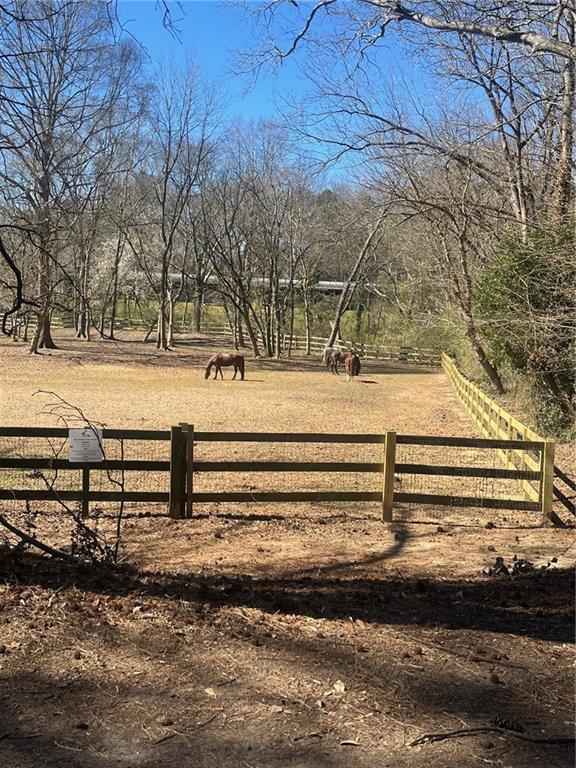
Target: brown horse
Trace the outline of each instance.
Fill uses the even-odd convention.
[[[325,352],[325,356],[326,366],[333,374],[339,374],[338,365],[343,363],[344,359],[344,354],[339,350],[327,348]]]
[[[350,351],[345,354],[344,359],[344,364],[346,372],[348,377],[348,381],[352,380],[360,374],[361,364],[359,356],[353,352]]]
[[[241,380],[244,380],[244,370],[245,372],[244,358],[242,355],[235,353],[226,353],[218,352],[210,358],[205,370],[205,379],[209,378],[212,367],[215,367],[214,381],[219,373],[222,380],[223,378],[222,367],[234,366],[234,374],[232,378],[235,379],[239,371]]]

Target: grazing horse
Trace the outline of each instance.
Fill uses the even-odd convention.
[[[349,381],[353,379],[360,374],[361,366],[360,358],[353,352],[347,352],[344,358],[344,364],[347,375]]]
[[[241,380],[244,380],[244,372],[245,368],[244,363],[244,358],[242,355],[235,353],[226,353],[218,352],[210,358],[205,370],[205,379],[209,378],[212,367],[215,366],[214,381],[219,373],[222,380],[223,378],[222,367],[234,366],[234,374],[232,378],[235,379],[239,371]]]
[[[332,348],[327,348],[325,352],[325,357],[326,367],[334,374],[339,374],[338,367],[339,364],[343,363],[344,359],[344,354],[340,350],[336,350]]]

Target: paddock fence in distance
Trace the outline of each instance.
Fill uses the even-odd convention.
[[[440,353],[432,349],[403,346],[388,346],[364,343],[338,338],[335,346],[345,349],[354,349],[362,358],[394,362],[410,363],[427,366],[441,366],[441,357]],[[305,336],[282,334],[282,348],[285,352],[289,350],[301,351],[306,349],[309,342],[310,351],[321,356],[328,342],[328,337],[311,336],[309,340]],[[233,330],[224,325],[206,326],[205,333],[211,336],[220,337],[227,340],[233,340]]]
[[[410,363],[425,366],[439,367],[441,363],[441,354],[437,350],[419,347],[374,344],[339,338],[335,344],[343,349],[354,349],[362,358],[392,362]],[[305,350],[309,344],[310,351],[321,355],[328,341],[328,337],[310,336],[282,334],[282,350],[285,352]],[[154,324],[138,318],[122,318],[116,320],[114,326],[117,331],[127,330],[150,331]],[[213,324],[207,323],[201,331],[207,335],[222,339],[228,342],[234,341],[234,333],[232,328],[224,324]],[[73,328],[73,319],[71,313],[60,313],[52,317],[52,324],[54,328]],[[177,322],[175,329],[177,333],[185,333],[190,331],[189,326]]]

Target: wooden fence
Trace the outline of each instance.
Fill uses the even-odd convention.
[[[406,346],[388,346],[362,343],[339,338],[334,345],[343,349],[355,349],[360,356],[366,359],[410,363],[429,366],[441,366],[441,354],[435,350],[424,348],[417,348]],[[307,336],[282,334],[282,347],[284,351],[291,349],[297,351],[307,349]],[[232,329],[224,325],[206,326],[205,332],[210,335],[227,339],[233,339]],[[311,351],[321,356],[328,342],[328,337],[311,336],[309,342]]]
[[[124,456],[126,443],[141,441],[170,441],[171,435],[170,431],[152,430],[104,429],[102,435],[103,444],[107,446],[110,441],[118,441],[122,447],[119,458],[111,458],[104,453],[104,461],[78,464],[61,457],[69,432],[67,428],[17,427],[0,427],[0,500],[46,501],[59,502],[78,501],[82,503],[83,512],[87,514],[89,502],[144,502],[169,503],[169,491],[131,491],[125,489],[125,473],[144,472],[154,472],[165,473],[168,479],[172,471],[170,460],[129,459]],[[17,438],[24,444],[29,440],[45,439],[44,456],[29,456],[27,450],[21,451],[19,455],[7,455],[7,450],[1,446],[3,438],[8,440]],[[74,472],[81,473],[81,487],[60,489],[52,478],[45,478],[43,470],[53,474]],[[28,479],[28,485],[38,485],[30,481],[42,479],[43,488],[5,487],[5,478],[13,470],[30,470],[29,474],[21,478]],[[95,490],[91,488],[91,476],[93,472],[106,473],[121,473],[121,479],[113,479],[111,483],[115,490]],[[59,447],[54,445],[55,440],[61,440]],[[15,485],[13,479],[9,485]]]
[[[410,363],[427,366],[441,366],[441,354],[436,350],[418,347],[385,345],[364,343],[339,338],[335,344],[343,349],[355,349],[362,358],[394,362]],[[135,330],[148,331],[155,321],[147,322],[138,318],[127,319],[123,318],[115,321],[115,330]],[[289,350],[301,351],[307,348],[307,336],[282,334],[282,347],[284,351]],[[233,340],[234,336],[232,329],[224,324],[206,324],[203,331],[210,336],[220,337],[224,340],[229,341]],[[328,337],[311,336],[309,342],[311,351],[321,356],[328,342]],[[73,327],[72,315],[59,313],[52,318],[52,325],[56,328]],[[190,329],[178,322],[175,327],[176,333],[184,333]]]
[[[576,507],[560,488],[554,485],[554,477],[558,478],[572,490],[576,490],[576,483],[554,464],[555,442],[541,436],[505,410],[466,377],[458,368],[454,360],[446,354],[442,354],[442,366],[449,378],[463,406],[483,435],[489,438],[512,440],[530,441],[544,445],[544,450],[541,456],[528,449],[499,450],[499,456],[504,466],[514,469],[526,469],[542,473],[545,495],[551,495],[559,500],[568,511],[576,515]],[[538,501],[541,491],[531,480],[524,480],[523,491],[528,500]],[[561,522],[557,515],[551,511],[550,518],[553,522]]]
[[[543,441],[477,439],[454,437],[399,435],[392,431],[380,434],[211,432],[196,431],[192,425],[182,424],[168,431],[152,430],[103,430],[104,461],[79,465],[61,457],[68,433],[64,428],[0,427],[0,499],[11,500],[80,501],[85,514],[90,502],[167,502],[169,515],[175,518],[192,518],[196,503],[223,502],[268,503],[305,502],[376,502],[380,505],[383,521],[391,522],[394,504],[406,504],[530,511],[539,513],[543,523],[550,518],[552,497],[547,471],[548,444]],[[198,445],[212,443],[332,443],[340,445],[369,444],[381,446],[380,461],[204,461],[197,458]],[[333,488],[337,483],[331,479],[341,473],[380,474],[379,490],[254,491],[196,492],[194,485],[198,473],[326,473]],[[425,477],[475,478],[538,483],[538,498],[475,496],[402,491],[402,477]],[[490,466],[450,465],[397,461],[398,447],[432,446],[441,449],[444,456],[449,448],[503,453],[524,452],[540,457],[536,469],[511,467],[501,469]],[[114,473],[153,472],[164,478],[161,490],[130,491],[122,486],[113,491],[91,489],[91,473]],[[21,470],[32,470],[32,478],[44,470],[54,472],[81,471],[81,486],[70,490],[60,490],[48,481],[42,489],[23,487],[32,483]],[[124,459],[124,444],[132,441],[161,442],[168,458],[163,460]],[[31,456],[25,445],[26,439],[63,440],[55,453],[45,456]],[[106,458],[108,440],[121,444],[120,458]],[[23,443],[19,456],[9,455],[6,446],[15,437]],[[8,471],[21,471],[17,481],[11,480],[11,487],[4,487],[2,481]]]

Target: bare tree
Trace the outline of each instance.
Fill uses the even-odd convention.
[[[63,280],[69,281],[70,274],[61,257],[70,250],[70,221],[74,219],[71,188],[92,173],[102,151],[102,138],[119,121],[128,119],[124,105],[132,99],[133,74],[139,58],[133,42],[117,43],[111,32],[109,16],[101,3],[49,3],[39,0],[33,3],[19,3],[10,7],[20,15],[0,30],[0,40],[4,53],[0,62],[0,79],[7,97],[3,101],[2,177],[4,198],[10,201],[16,212],[16,224],[27,229],[37,250],[37,285],[35,298],[38,320],[30,351],[54,346],[50,329],[50,320],[57,286]]]
[[[201,83],[200,75],[193,61],[189,59],[184,68],[179,70],[172,64],[161,69],[158,78],[158,90],[151,116],[151,163],[149,171],[152,187],[154,218],[147,227],[148,232],[152,230],[157,233],[160,246],[159,265],[157,347],[168,350],[173,337],[174,297],[171,275],[180,230],[192,195],[199,192],[197,187],[205,164],[213,151],[212,139],[214,130],[215,106],[213,97]]]
[[[258,63],[281,61],[309,42],[341,40],[346,48],[363,54],[391,34],[409,34],[420,31],[444,37],[456,34],[489,39],[527,49],[536,54],[548,54],[569,60],[576,60],[575,41],[562,35],[562,21],[576,9],[572,0],[559,3],[554,0],[509,0],[505,3],[495,3],[491,0],[472,0],[464,3],[457,0],[351,0],[320,0],[310,7],[291,0],[271,0],[256,11],[246,2],[249,12],[255,14],[267,32],[272,29],[272,41],[268,37]]]
[[[349,274],[343,286],[331,325],[331,329],[327,343],[327,347],[332,347],[339,336],[342,317],[350,305],[359,283],[359,278],[368,258],[377,246],[382,235],[382,227],[389,206],[385,202],[375,216],[369,209],[370,216],[363,216],[361,220],[362,228],[366,232],[365,236]],[[353,223],[358,227],[358,222]]]

